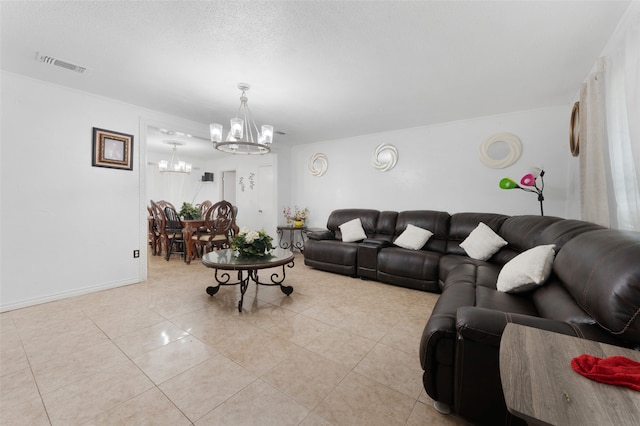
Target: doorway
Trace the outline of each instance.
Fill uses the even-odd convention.
[[[237,205],[236,198],[236,170],[230,170],[228,171],[222,171],[222,179],[221,200],[225,200],[229,202],[235,206]]]

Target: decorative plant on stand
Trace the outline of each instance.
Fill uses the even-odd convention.
[[[261,257],[269,254],[271,250],[275,248],[272,244],[273,239],[264,230],[254,231],[249,231],[244,227],[236,236],[231,239],[231,247],[233,250],[237,250],[240,256],[250,257],[254,256],[257,257]]]
[[[543,197],[544,181],[544,170],[540,168],[533,168],[532,173],[529,173],[523,176],[520,181],[520,185],[508,177],[502,179],[499,184],[500,188],[507,190],[518,188],[528,192],[536,193],[538,196],[538,200],[540,204],[541,216],[544,216],[543,207],[544,195]],[[537,180],[539,176],[541,183],[538,187]]]

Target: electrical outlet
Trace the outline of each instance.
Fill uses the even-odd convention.
[[[133,258],[139,258],[140,254],[140,251],[138,250],[133,250]]]

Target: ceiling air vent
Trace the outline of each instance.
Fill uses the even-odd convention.
[[[87,68],[79,65],[73,64],[69,62],[53,57],[44,55],[37,53],[36,58],[39,62],[60,67],[76,72],[81,74],[86,72]]]

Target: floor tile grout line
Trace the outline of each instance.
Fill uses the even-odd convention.
[[[25,348],[24,343],[23,337],[20,332],[19,328],[15,321],[15,319],[11,319],[12,322],[19,339],[20,339],[20,344],[23,351],[24,356],[29,368],[30,373],[39,395],[41,403],[48,421],[51,426],[53,424],[48,410],[44,400],[43,395],[35,375],[32,364],[31,360]]]

